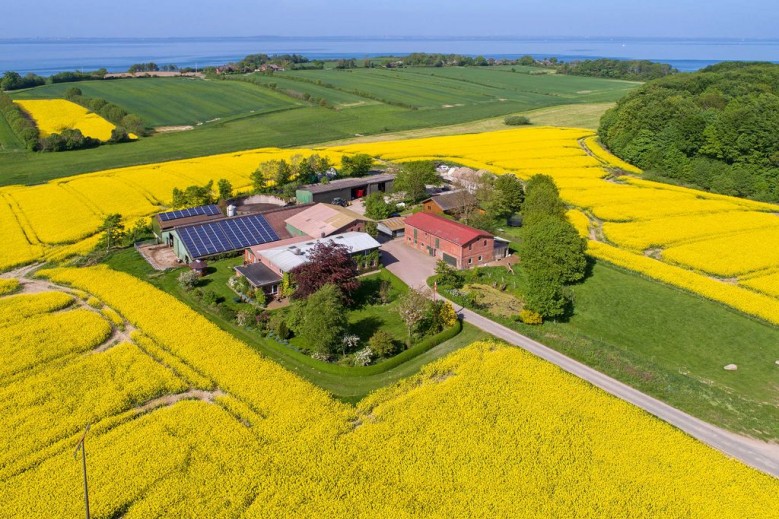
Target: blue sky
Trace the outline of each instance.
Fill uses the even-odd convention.
[[[3,8],[0,38],[39,37],[147,37],[280,35],[299,36],[420,36],[598,36],[750,38],[779,38],[779,8],[774,0],[749,0],[738,2],[722,0],[655,0],[651,2],[607,0],[519,0],[511,1],[489,0],[333,0],[325,1],[303,0],[128,0],[119,2],[78,0],[37,0],[33,2],[9,2]]]

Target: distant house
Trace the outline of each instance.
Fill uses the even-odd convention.
[[[351,256],[356,259],[360,256],[365,256],[379,250],[380,244],[368,234],[361,232],[347,232],[323,238],[314,239],[308,236],[298,236],[277,242],[255,246],[247,249],[244,254],[244,266],[235,267],[236,272],[244,276],[254,288],[262,288],[266,294],[273,295],[278,293],[284,274],[309,261],[309,256],[311,252],[318,243],[335,243],[343,245],[349,250]],[[380,257],[377,253],[370,268],[377,268],[380,264]]]
[[[257,71],[264,72],[280,72],[285,70],[284,68],[276,64],[268,63],[261,65]]]
[[[441,172],[442,179],[449,183],[464,189],[473,194],[477,190],[481,176],[491,173],[486,170],[476,170],[466,167],[448,167],[445,171]]]
[[[454,216],[459,216],[477,207],[478,203],[474,195],[465,190],[459,190],[435,195],[427,199],[422,202],[425,213],[426,212],[437,214],[444,214]]]
[[[296,198],[299,203],[305,203],[318,202],[331,203],[334,199],[339,198],[345,201],[349,201],[363,197],[374,192],[392,192],[395,175],[391,174],[376,174],[355,178],[348,178],[333,180],[327,183],[304,185],[296,190]]]
[[[287,232],[292,236],[326,237],[335,234],[349,232],[361,232],[365,230],[365,224],[370,220],[359,214],[345,208],[335,205],[319,203],[309,207],[285,220]]]
[[[420,212],[406,218],[405,223],[405,244],[443,261],[456,268],[463,269],[482,265],[506,256],[507,252],[507,243],[503,240],[499,240],[497,247],[495,237],[489,233],[460,223],[432,213]]]

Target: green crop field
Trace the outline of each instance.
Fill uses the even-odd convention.
[[[509,70],[486,67],[458,67],[426,68],[329,70],[319,71],[294,71],[278,73],[273,77],[294,78],[303,81],[318,81],[331,88],[358,94],[389,103],[418,108],[436,109],[492,103],[519,102],[524,104],[526,109],[558,104],[564,99],[566,103],[612,101],[639,84],[630,82],[550,74],[540,74],[514,73]]]
[[[4,152],[24,150],[22,142],[16,137],[8,123],[1,113],[0,116],[0,153]]]
[[[312,97],[326,100],[329,105],[339,109],[348,108],[370,104],[378,104],[379,102],[364,98],[357,95],[345,92],[311,83],[299,81],[281,76],[277,74],[272,76],[261,74],[250,74],[252,75],[242,76],[241,79],[264,86],[276,85],[276,89],[280,92],[293,97],[300,98],[306,94]]]
[[[226,118],[244,114],[263,113],[296,105],[295,101],[288,97],[270,90],[239,82],[197,79],[193,78],[141,78],[120,80],[53,84],[23,91],[12,96],[19,99],[63,97],[67,88],[78,87],[86,96],[102,98],[140,116],[151,126],[193,125],[221,118]]]
[[[592,106],[593,110],[570,109],[571,113],[557,113],[554,118],[567,124],[591,127],[605,108],[638,84],[630,82],[548,74],[527,74],[500,67],[471,67],[467,68],[432,68],[289,71],[268,76],[252,74],[222,81],[166,78],[84,82],[42,86],[13,94],[17,98],[56,97],[72,86],[78,86],[86,95],[102,97],[144,117],[152,125],[195,125],[193,130],[158,134],[131,143],[58,153],[6,153],[0,165],[0,185],[38,183],[65,176],[111,168],[186,158],[267,146],[290,147],[365,136],[469,123],[475,132],[486,123],[491,126],[502,124],[502,116],[566,105]],[[305,100],[304,94],[327,101],[327,108]],[[253,83],[276,84],[276,90]]]

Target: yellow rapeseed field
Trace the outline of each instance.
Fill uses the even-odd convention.
[[[769,295],[779,298],[779,271],[775,271],[767,274],[760,275],[746,279],[740,281],[740,284],[752,288]]]
[[[5,380],[0,374],[0,415],[7,427],[0,464],[0,517],[74,517],[84,512],[79,464],[71,450],[85,421],[93,423],[87,440],[91,507],[95,517],[412,517],[568,517],[574,510],[577,517],[771,517],[779,507],[779,482],[730,459],[638,409],[518,349],[491,343],[477,343],[425,367],[418,375],[370,396],[353,409],[266,359],[177,300],[132,276],[101,267],[47,271],[53,282],[72,284],[104,302],[136,327],[132,344],[122,342],[103,351],[39,360],[30,369]],[[176,396],[193,387],[176,371],[175,363],[214,380],[217,391],[180,402]],[[74,309],[53,315],[100,318],[96,312]],[[10,327],[36,328],[30,320],[21,320]],[[56,327],[45,332],[54,340],[62,335]],[[150,346],[167,359],[147,353]]]
[[[105,142],[110,139],[114,125],[100,116],[77,104],[64,99],[14,100],[23,110],[28,113],[35,122],[42,138],[54,133],[60,133],[65,129],[78,129],[85,136],[94,138]]]

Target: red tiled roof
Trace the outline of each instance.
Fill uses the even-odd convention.
[[[485,231],[480,230],[435,214],[422,212],[418,212],[406,218],[405,222],[407,226],[413,227],[437,237],[454,243],[460,245],[465,245],[474,240],[481,237],[493,238],[493,235]]]

